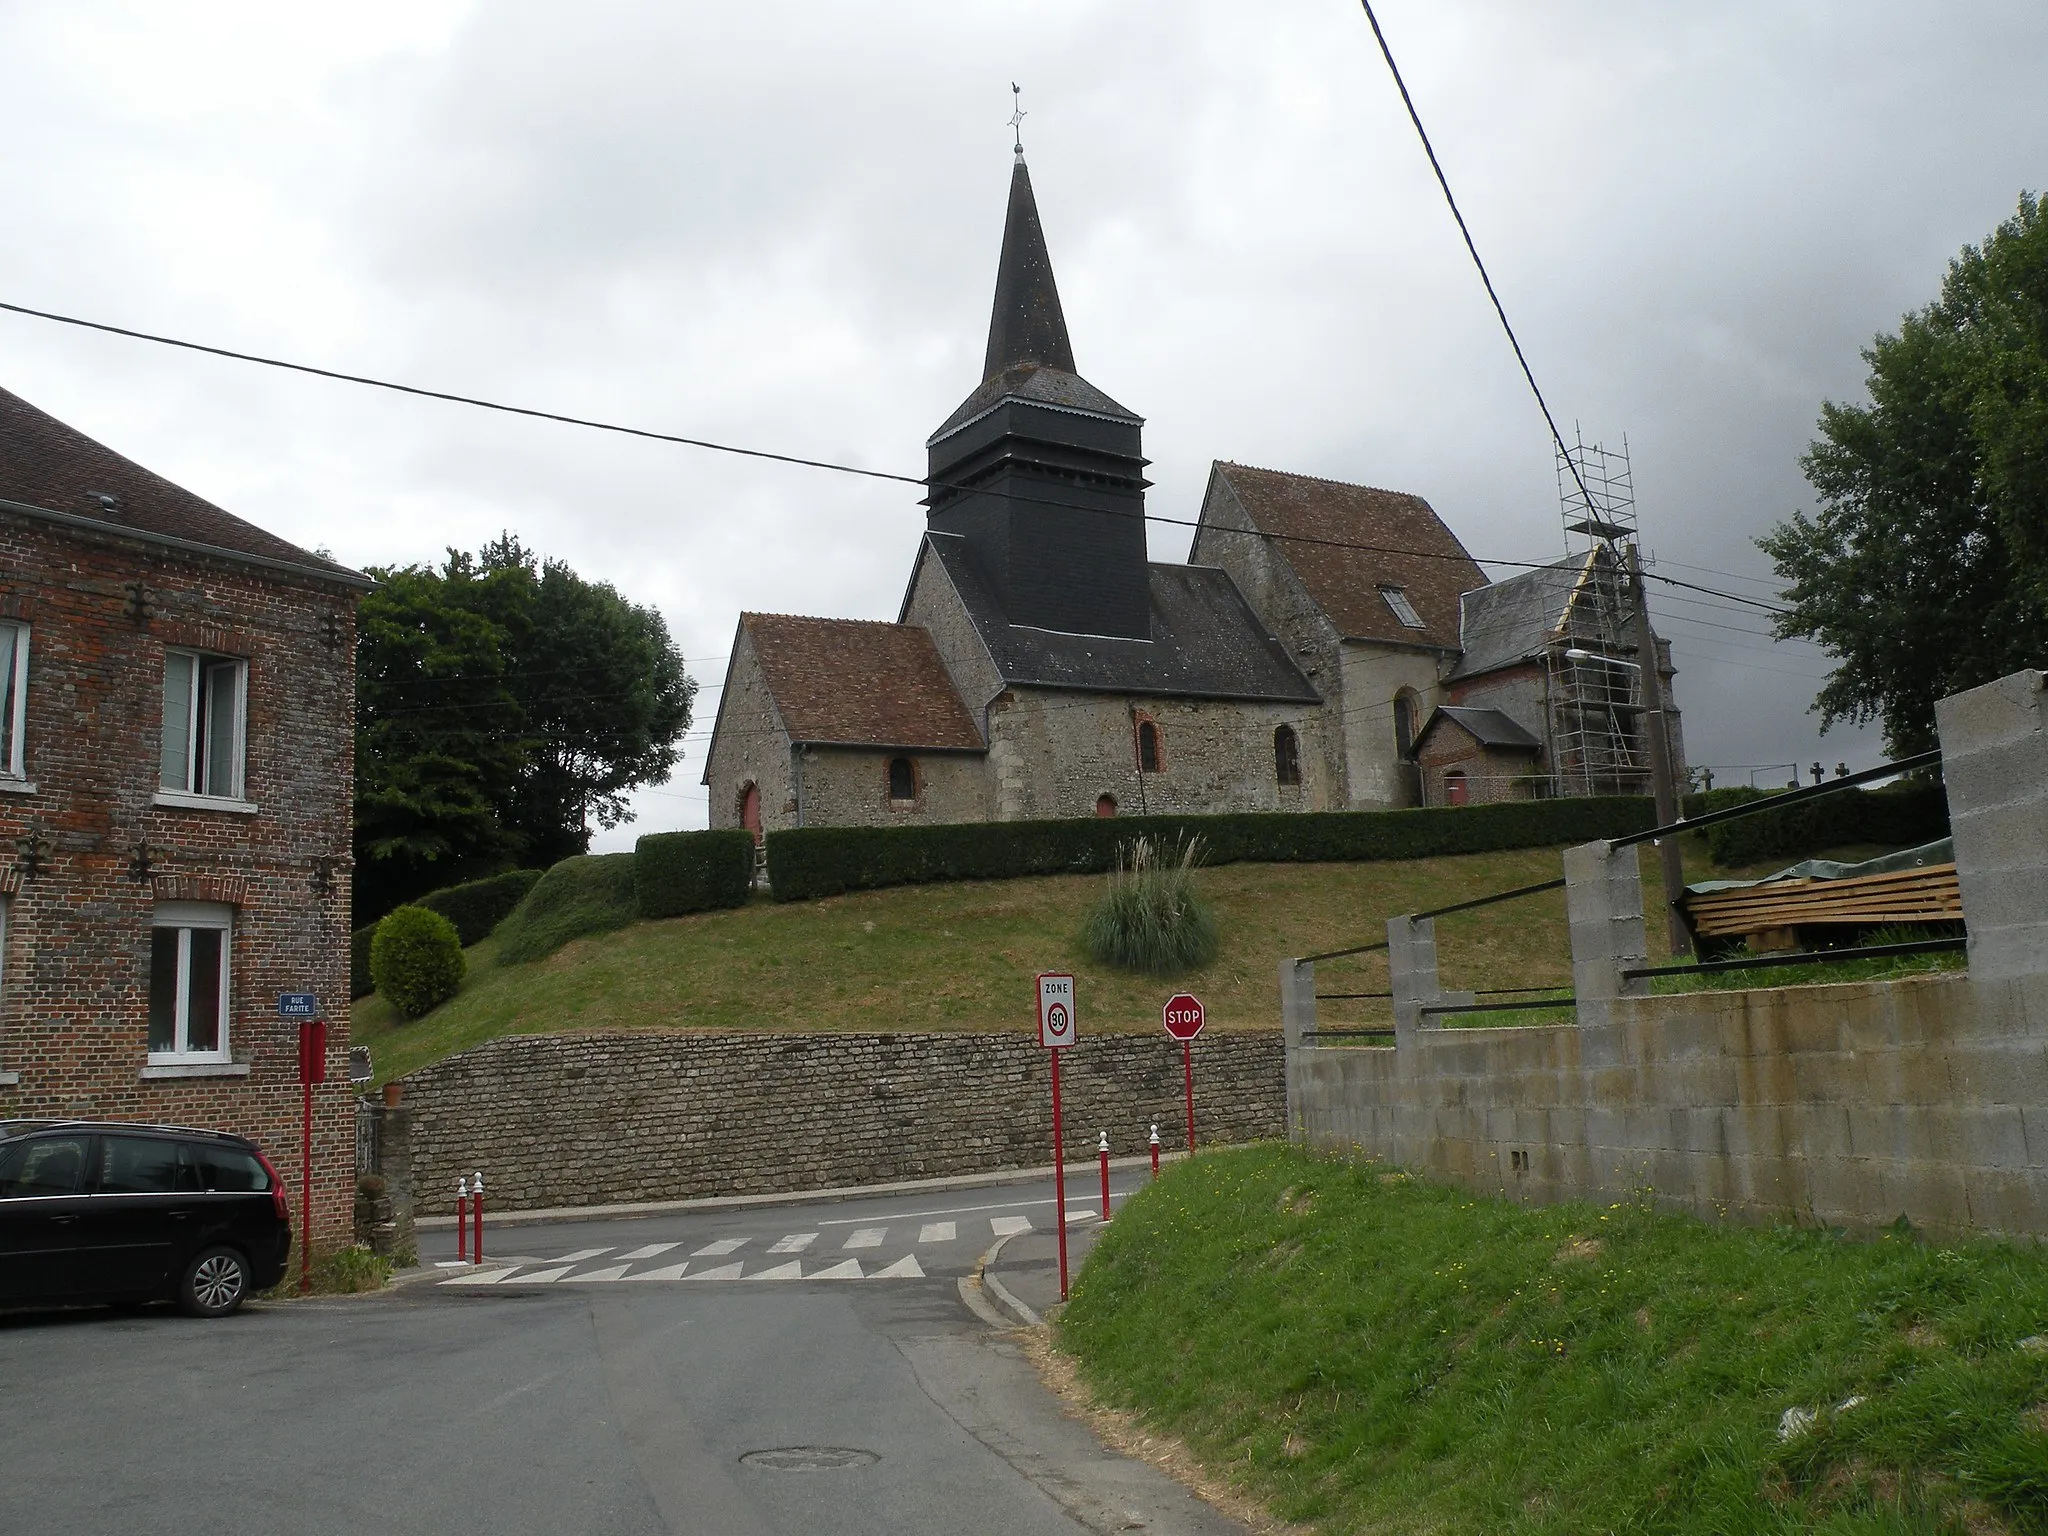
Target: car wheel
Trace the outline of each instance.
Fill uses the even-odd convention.
[[[187,1314],[199,1317],[219,1317],[228,1315],[240,1306],[249,1289],[249,1271],[246,1259],[237,1249],[214,1246],[199,1253],[188,1266],[177,1294],[178,1304]]]

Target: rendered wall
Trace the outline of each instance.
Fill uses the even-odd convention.
[[[421,1214],[452,1212],[457,1178],[481,1169],[495,1210],[805,1190],[1044,1165],[1052,1160],[1047,1055],[1025,1034],[628,1034],[506,1038],[433,1065],[405,1079],[414,1195]],[[1180,1051],[1162,1035],[1084,1036],[1063,1062],[1064,1135],[1069,1159],[1090,1160],[1105,1129],[1118,1156],[1142,1154],[1153,1121],[1168,1147],[1184,1145]],[[1284,1129],[1283,1052],[1277,1034],[1205,1035],[1194,1047],[1198,1136],[1217,1143],[1278,1137]]]

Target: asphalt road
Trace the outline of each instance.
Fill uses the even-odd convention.
[[[960,1283],[1007,1226],[1020,1245],[1052,1236],[1050,1186],[1026,1184],[839,1202],[497,1229],[486,1251],[523,1262],[438,1270],[378,1297],[253,1304],[231,1320],[198,1323],[167,1311],[22,1314],[0,1319],[0,1435],[7,1471],[0,1526],[46,1533],[456,1532],[718,1536],[826,1532],[855,1536],[1002,1531],[1008,1536],[1130,1529],[1218,1536],[1238,1528],[1150,1469],[1107,1451],[1044,1392],[1013,1344],[964,1302]],[[452,1257],[453,1233],[431,1233],[427,1261]]]

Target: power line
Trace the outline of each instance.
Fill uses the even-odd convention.
[[[934,490],[975,491],[975,485],[932,480],[799,455],[748,448],[696,437],[662,432],[428,388],[230,349],[1,301],[1,311],[260,366],[511,415],[667,443]],[[1042,497],[1023,496],[1035,504],[1113,516],[1137,516],[1146,522],[1255,537],[1274,542],[1310,545],[1423,559],[1456,560],[1478,565],[1541,569],[1558,562],[1479,558],[1468,553],[1410,549],[1220,525],[1148,512],[1133,514],[1115,509]],[[1644,577],[1760,607],[1770,606],[1732,593],[1723,593],[1646,571]]]

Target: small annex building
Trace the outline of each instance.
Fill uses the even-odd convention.
[[[1640,711],[1627,703],[1626,638],[1613,633],[1613,574],[1580,557],[1494,585],[1424,498],[1407,493],[1223,462],[1214,464],[1187,562],[1152,562],[1146,543],[1143,419],[1079,375],[1022,151],[1013,172],[982,381],[927,440],[926,522],[895,623],[742,613],[703,775],[713,827],[779,828],[1114,815],[1382,808],[1572,793],[1649,793]],[[1599,675],[1564,654],[1582,647],[1621,659]],[[1582,708],[1589,680],[1603,688],[1604,714]],[[1601,775],[1561,771],[1598,756]],[[1593,753],[1595,714],[1608,734]]]

